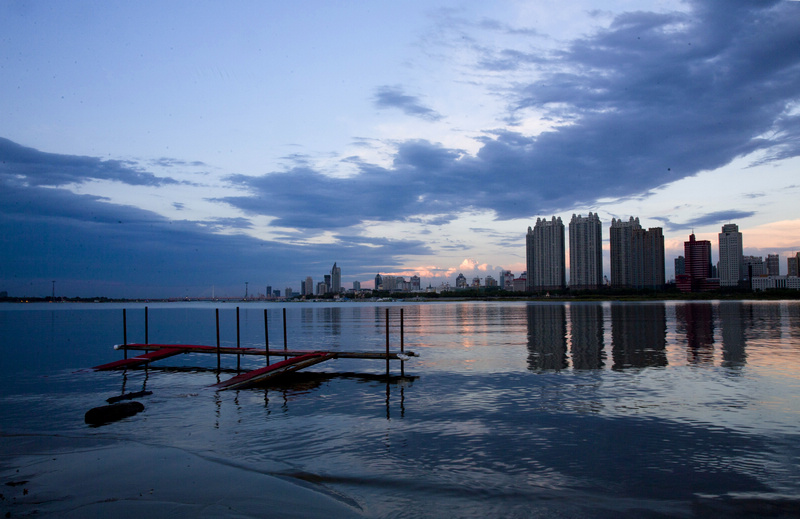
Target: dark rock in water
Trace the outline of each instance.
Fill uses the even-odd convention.
[[[92,425],[100,425],[119,420],[126,417],[132,416],[144,410],[144,405],[139,402],[133,401],[129,402],[119,403],[93,408],[86,412],[85,417],[85,423]]]

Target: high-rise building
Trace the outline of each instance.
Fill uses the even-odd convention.
[[[587,217],[573,214],[569,227],[570,261],[570,287],[577,289],[597,289],[602,283],[603,274],[602,267],[602,225],[598,215],[590,212]]]
[[[750,256],[742,256],[742,270],[743,274],[742,278],[749,280],[753,278],[753,277],[766,275],[767,271],[762,257]]]
[[[514,290],[513,283],[514,279],[514,275],[510,271],[506,270],[501,270],[499,284],[500,288],[504,290],[512,291]]]
[[[630,261],[631,255],[630,251],[631,237],[633,230],[642,229],[638,219],[631,216],[627,223],[621,219],[612,219],[612,223],[610,229],[610,283],[612,287],[628,287],[632,285],[631,278],[631,266]]]
[[[272,286],[267,285],[266,288],[266,298],[271,298],[273,294],[272,291]]]
[[[565,228],[560,218],[553,216],[550,221],[538,217],[534,228],[529,227],[526,239],[526,257],[527,271],[526,286],[528,291],[553,290],[565,289],[566,285],[565,252]]]
[[[727,224],[722,226],[721,232],[718,234],[719,244],[719,261],[718,274],[720,281],[720,286],[738,286],[739,282],[743,277],[742,266],[743,244],[742,233],[740,233],[736,224]]]
[[[305,287],[305,291],[304,295],[309,296],[313,296],[314,294],[314,287],[313,280],[311,276],[306,277]]]
[[[383,290],[383,278],[381,274],[377,274],[375,277],[374,284],[374,289],[377,290]]]
[[[665,284],[664,238],[661,227],[645,229],[632,229],[629,260],[630,264],[630,286],[636,288],[642,288],[659,290],[663,288]]]
[[[333,293],[337,294],[341,292],[341,269],[335,262],[331,270],[331,284],[330,288]]]
[[[361,286],[360,281],[353,281],[353,289],[356,293],[357,292],[361,290]]]
[[[455,284],[456,284],[456,288],[466,288],[467,286],[467,282],[466,277],[462,274],[464,273],[459,273],[459,274],[456,279]]]
[[[787,258],[787,276],[800,276],[800,251],[795,256],[791,256]]]
[[[679,256],[675,258],[674,262],[675,276],[681,275],[685,274],[685,256]]]
[[[707,240],[696,240],[695,235],[691,233],[689,241],[684,242],[685,268],[685,274],[676,276],[676,282],[679,290],[686,292],[690,292],[712,290],[719,287],[719,282],[716,280],[710,280],[711,272],[711,243]]]
[[[421,280],[419,276],[417,275],[413,275],[410,279],[410,285],[411,291],[416,292],[420,291],[421,289]]]
[[[766,265],[767,271],[767,275],[772,276],[780,276],[779,255],[777,254],[768,254],[767,259]]]
[[[325,289],[323,293],[329,293],[332,291],[331,286],[331,275],[326,273],[323,277],[323,283],[325,287]]]

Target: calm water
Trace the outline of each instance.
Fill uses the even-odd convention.
[[[295,383],[276,388],[217,392],[206,387],[233,374],[188,368],[215,368],[216,356],[184,355],[156,362],[153,369],[95,373],[83,369],[122,357],[112,346],[123,341],[122,308],[128,308],[128,342],[144,342],[144,305],[0,305],[0,463],[3,491],[0,511],[21,515],[149,514],[192,517],[330,514],[335,516],[404,517],[794,517],[800,512],[800,303],[677,302],[673,303],[425,303],[421,304],[317,303],[285,305],[290,348],[383,351],[385,340],[385,308],[390,308],[392,349],[399,347],[399,311],[404,308],[405,348],[421,355],[405,364],[406,378],[385,378],[383,361],[337,360],[318,365]],[[219,307],[222,345],[236,345],[235,304],[150,304],[149,342],[216,344],[214,309]],[[240,304],[240,344],[264,347],[264,307],[268,310],[271,347],[283,347],[282,305]],[[91,429],[82,422],[85,411],[120,393],[145,389],[154,393],[141,399],[146,411],[119,422]],[[242,369],[260,367],[264,359],[242,358]],[[223,368],[236,368],[236,357],[223,359]]]

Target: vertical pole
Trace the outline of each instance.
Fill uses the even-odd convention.
[[[400,313],[400,350],[401,354],[404,353],[404,310],[405,309],[401,308]],[[401,376],[404,376],[404,362],[401,358]]]
[[[240,325],[239,312],[239,308],[237,305],[236,310],[236,319],[237,341],[237,349],[240,348]],[[241,370],[240,369],[240,356],[237,352],[237,371]]]
[[[385,326],[386,344],[386,374],[388,378],[389,372],[389,315],[389,308],[387,307],[385,312],[386,320]]]
[[[145,310],[145,344],[149,344],[148,331],[148,308],[146,305]]]
[[[268,325],[267,310],[265,307],[264,312],[264,319],[265,337],[266,361],[266,365],[268,366],[270,365],[269,346],[269,336]]]
[[[216,333],[217,355],[217,369],[219,370],[221,365],[220,344],[219,318],[219,310],[217,307],[216,312]]]
[[[284,351],[287,351],[288,348],[287,343],[287,339],[286,318],[286,308],[283,308],[283,329],[284,347]],[[288,360],[288,356],[284,355],[284,360]]]
[[[127,309],[123,308],[123,345],[127,345],[127,323],[126,310]],[[124,358],[127,359],[127,348],[125,348],[124,351]]]

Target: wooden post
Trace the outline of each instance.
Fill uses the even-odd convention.
[[[286,318],[286,308],[283,308],[283,327],[284,349],[285,352],[288,348],[287,343],[287,339]],[[284,360],[288,360],[288,356],[284,356]]]
[[[148,333],[148,308],[146,305],[145,310],[145,344],[149,344]]]
[[[390,349],[389,340],[389,308],[387,307],[385,312],[386,318],[385,328],[386,342],[386,372],[387,378],[390,370],[389,367],[389,347]]]
[[[401,308],[400,313],[400,351],[402,355],[404,352],[404,310],[405,309]],[[401,376],[404,376],[404,360],[401,359]]]
[[[126,310],[127,309],[123,308],[123,345],[127,345],[127,325]],[[127,348],[124,348],[124,358],[127,359]]]
[[[236,310],[236,319],[237,341],[237,348],[240,348],[240,325],[239,312],[239,308],[237,305]],[[240,360],[241,356],[237,353],[237,371],[240,371]]]
[[[219,310],[217,307],[216,312],[216,333],[217,355],[217,369],[220,370],[221,365],[220,342],[219,319]]]
[[[265,338],[266,360],[266,365],[268,366],[270,365],[269,344],[268,320],[267,315],[267,310],[265,307],[264,312],[264,316]]]

